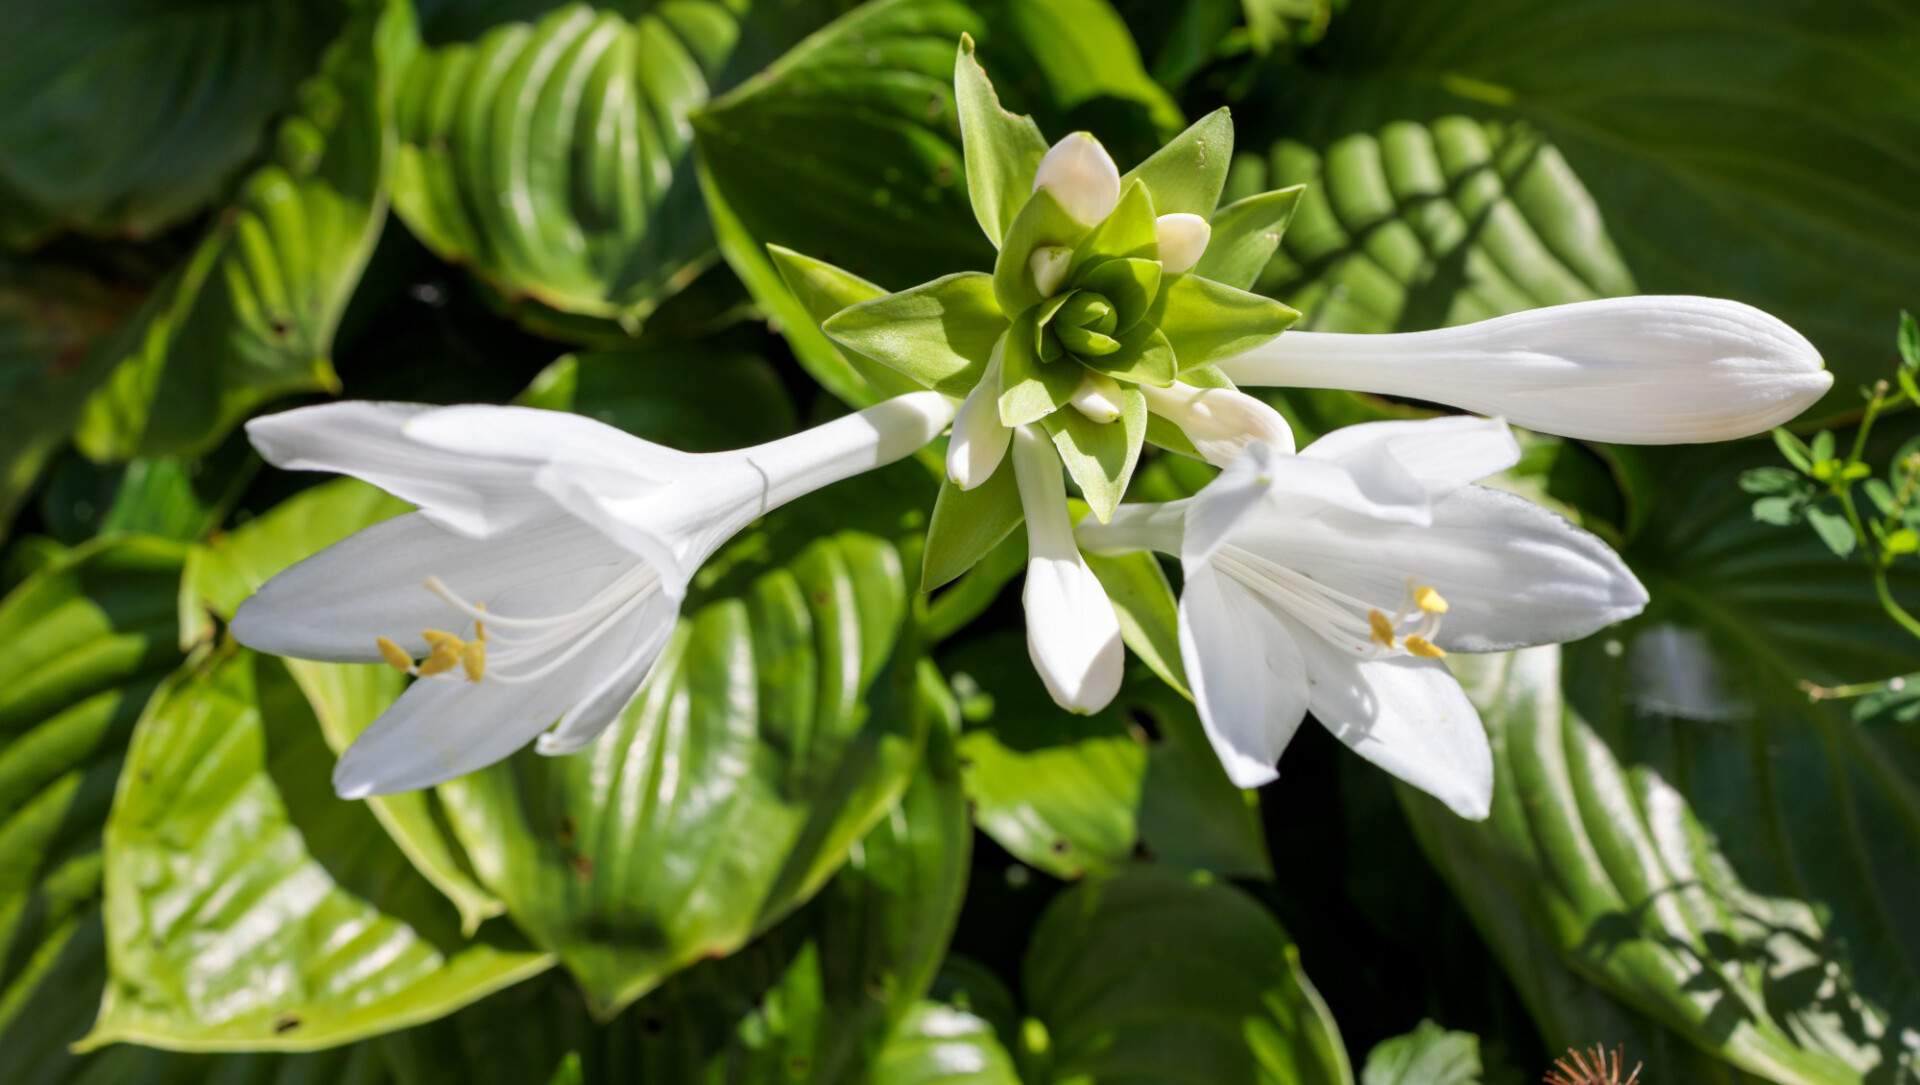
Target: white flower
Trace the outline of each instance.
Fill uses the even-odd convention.
[[[1094,226],[1106,219],[1117,206],[1120,194],[1120,175],[1114,162],[1098,141],[1088,133],[1077,132],[1060,139],[1043,157],[1037,168],[1033,190],[1048,189],[1070,217],[1086,226]]]
[[[954,414],[950,399],[928,391],[903,396],[797,435],[734,453],[690,454],[667,449],[578,415],[513,407],[449,407],[349,402],[291,411],[249,422],[248,434],[267,461],[286,469],[333,471],[359,477],[417,505],[419,510],[376,525],[280,573],[238,609],[231,629],[239,642],[263,652],[335,662],[388,662],[420,676],[356,741],[337,764],[333,783],[344,798],[428,787],[500,760],[537,737],[541,753],[568,753],[587,745],[624,707],[659,656],[695,570],[735,532],[771,509],[829,483],[909,455],[939,434]]]
[[[1175,213],[1159,216],[1156,221],[1156,238],[1162,269],[1165,273],[1176,274],[1189,271],[1199,262],[1210,239],[1210,225],[1205,218],[1190,213]]]
[[[1217,466],[1226,467],[1251,443],[1258,441],[1281,453],[1291,454],[1296,447],[1291,429],[1283,417],[1266,402],[1233,389],[1191,386],[1177,381],[1166,389],[1140,385],[1148,410],[1177,425],[1203,459]]]
[[[1013,463],[1027,522],[1029,559],[1023,596],[1031,661],[1057,704],[1070,711],[1087,715],[1101,710],[1116,696],[1122,679],[1124,652],[1118,620],[1109,598],[1078,548],[1068,507],[1059,454],[1043,428],[1029,423],[1013,433]]]
[[[1293,331],[1219,366],[1236,384],[1350,389],[1426,400],[1508,419],[1531,429],[1583,439],[1642,444],[1713,442],[1747,436],[1786,422],[1820,398],[1833,383],[1815,347],[1785,323],[1751,306],[1718,298],[1648,296],[1608,299],[1542,308],[1452,328],[1391,335],[1348,335]]]
[[[1199,495],[1181,502],[1121,507],[1107,526],[1083,521],[1078,538],[1092,551],[1153,549],[1180,554],[1185,578],[1178,614],[1183,662],[1207,732],[1234,782],[1248,788],[1276,778],[1274,765],[1308,710],[1358,753],[1471,818],[1486,817],[1491,799],[1493,762],[1478,715],[1440,658],[1449,651],[1486,652],[1575,639],[1641,611],[1648,597],[1633,575],[1601,540],[1515,495],[1468,484],[1517,462],[1518,446],[1500,421],[1456,417],[1417,422],[1373,423],[1338,430],[1291,457],[1254,444]]]

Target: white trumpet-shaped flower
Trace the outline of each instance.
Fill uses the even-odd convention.
[[[1123,674],[1124,650],[1118,619],[1110,600],[1077,545],[1064,485],[1062,460],[1043,428],[1026,424],[1013,432],[1013,464],[1027,522],[1029,557],[1023,597],[1031,661],[1057,704],[1070,711],[1087,715],[1105,708],[1118,693]]]
[[[238,609],[231,630],[241,643],[264,652],[334,662],[387,662],[418,676],[401,697],[363,732],[335,767],[335,788],[348,799],[431,786],[500,760],[536,738],[542,754],[570,753],[587,745],[624,707],[661,653],[694,572],[729,537],[765,512],[827,484],[913,453],[940,433],[954,415],[949,398],[928,392],[905,395],[799,434],[733,453],[691,454],[667,449],[578,415],[513,407],[449,407],[352,402],[302,409],[253,420],[247,432],[265,459],[281,468],[338,472],[360,478],[417,505],[419,510],[373,526],[276,575]]]
[[[1094,226],[1105,220],[1118,204],[1120,193],[1120,174],[1112,158],[1095,138],[1084,132],[1075,132],[1061,139],[1048,150],[1037,167],[1033,190],[1048,189],[1066,213],[1083,225]]]
[[[1469,484],[1518,461],[1518,448],[1504,422],[1455,416],[1421,422],[1372,423],[1340,429],[1291,457],[1254,444],[1201,493],[1181,502],[1121,507],[1107,526],[1084,520],[1078,537],[1091,551],[1153,549],[1180,555],[1185,577],[1179,608],[1179,633],[1184,666],[1207,733],[1234,783],[1253,787],[1276,778],[1275,763],[1308,711],[1358,753],[1472,819],[1487,816],[1494,768],[1477,712],[1441,660],[1448,651],[1483,652],[1571,640],[1638,613],[1648,600],[1644,589],[1603,541],[1513,494]]]
[[[1548,307],[1440,330],[1400,334],[1352,335],[1293,331],[1219,365],[1236,384],[1350,389],[1422,399],[1504,418],[1532,429],[1577,438],[1636,444],[1704,443],[1746,436],[1786,422],[1820,398],[1833,383],[1818,352],[1803,336],[1775,317],[1743,303],[1704,297],[1651,296],[1607,299]]]
[[[1204,460],[1222,468],[1233,462],[1252,442],[1260,442],[1281,453],[1292,453],[1296,447],[1291,429],[1285,419],[1268,403],[1235,389],[1191,386],[1177,381],[1168,388],[1140,385],[1148,410],[1177,426]]]

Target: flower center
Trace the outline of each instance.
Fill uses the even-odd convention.
[[[1392,615],[1370,603],[1330,587],[1313,578],[1253,552],[1228,545],[1213,558],[1217,568],[1284,607],[1293,616],[1333,644],[1350,649],[1369,659],[1401,654],[1433,659],[1447,655],[1434,641],[1449,605],[1439,592],[1409,575],[1401,600]]]
[[[552,674],[645,603],[659,587],[659,575],[646,563],[636,563],[575,609],[566,613],[540,617],[517,617],[488,610],[483,602],[467,601],[434,575],[427,578],[424,585],[474,626],[471,639],[442,630],[422,630],[430,652],[418,662],[399,644],[383,635],[375,638],[383,659],[396,669],[424,678],[453,674],[457,667],[469,682],[491,681],[509,685],[534,681]]]

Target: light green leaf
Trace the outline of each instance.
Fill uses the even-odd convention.
[[[841,345],[894,369],[929,388],[954,396],[966,396],[984,372],[996,341],[1007,331],[1008,322],[994,298],[992,277],[980,272],[961,272],[850,307],[823,323],[823,330]]]
[[[1108,355],[1080,359],[1088,366],[1119,380],[1162,387],[1172,385],[1178,377],[1178,361],[1173,345],[1164,331],[1148,322],[1138,325],[1121,340],[1119,349]]]
[[[1011,1058],[991,1024],[967,1011],[943,1003],[930,1001],[917,1004],[901,1023],[877,1059],[870,1078],[871,1085],[1022,1085]]]
[[[994,245],[999,246],[1021,208],[1032,193],[1034,174],[1049,145],[1031,118],[1004,111],[988,77],[974,56],[975,44],[971,36],[963,34],[956,59],[954,82],[957,113],[962,136],[969,196],[980,225]]]
[[[1211,235],[1206,249],[1194,270],[1195,274],[1243,290],[1252,289],[1276,251],[1306,189],[1303,184],[1255,195],[1233,202],[1213,213],[1210,221]]]
[[[1103,423],[1095,422],[1076,409],[1057,410],[1042,419],[1071,477],[1078,483],[1094,514],[1104,524],[1124,495],[1144,442],[1147,412],[1144,397],[1135,387],[1124,389],[1123,412],[1119,420]]]
[[[297,392],[339,388],[329,356],[333,335],[383,225],[386,201],[380,187],[388,146],[383,69],[403,47],[407,13],[403,6],[367,5],[355,14],[341,38],[329,48],[319,74],[300,89],[301,110],[282,124],[274,160],[244,180],[239,196],[150,305],[142,325],[129,331],[116,371],[89,401],[75,441],[94,459],[124,459],[136,453],[197,455],[211,448],[244,416],[267,400]]]
[[[1037,350],[1037,309],[1030,309],[1015,321],[1008,333],[1002,355],[998,407],[1002,425],[1013,426],[1027,424],[1045,417],[1065,404],[1078,387],[1086,372],[1077,362],[1064,356],[1052,361],[1042,361]]]
[[[82,1050],[127,1041],[187,1050],[313,1050],[432,1019],[551,966],[549,956],[460,940],[455,913],[381,833],[370,810],[335,798],[328,779],[332,761],[310,708],[278,662],[240,651],[185,675],[157,698],[134,734],[104,839],[109,982],[94,1029],[80,1044]],[[265,973],[282,977],[277,984],[256,982]]]
[[[1159,258],[1157,236],[1156,213],[1152,198],[1144,182],[1135,181],[1124,188],[1114,211],[1076,246],[1064,283],[1066,289],[1077,288],[1082,277],[1092,267],[1107,260],[1133,258],[1155,261]]]
[[[1181,370],[1207,365],[1243,353],[1272,339],[1298,320],[1300,313],[1268,298],[1227,286],[1194,274],[1171,276],[1164,281],[1150,319],[1169,339]]]
[[[713,452],[740,448],[785,436],[799,428],[793,404],[776,370],[762,356],[709,339],[690,344],[662,347],[649,350],[565,355],[543,370],[516,401],[526,406],[572,411],[675,448],[692,452]]]
[[[1303,1085],[1351,1085],[1353,1078],[1338,1030],[1298,963],[1299,952],[1272,915],[1244,893],[1212,875],[1179,873],[1160,867],[1136,866],[1110,878],[1091,881],[1057,896],[1034,931],[1023,969],[1028,1008],[1046,1027],[1051,1051],[1049,1082],[1183,1080],[1230,1083],[1297,1082]]]
[[[1146,316],[1158,292],[1162,276],[1159,262],[1138,258],[1106,261],[1092,268],[1079,279],[1078,289],[1103,296],[1113,304],[1118,319],[1112,333],[1116,336],[1123,336],[1134,328],[1140,319]]]
[[[573,757],[545,758],[530,752],[439,788],[448,816],[484,884],[507,903],[510,915],[540,944],[556,951],[578,979],[595,1013],[606,1018],[691,963],[735,950],[806,901],[846,858],[848,848],[892,806],[906,785],[924,740],[930,711],[920,696],[900,558],[890,545],[868,534],[806,532],[816,542],[731,596],[716,597],[684,620],[638,697],[590,749]],[[767,536],[752,532],[709,563],[717,572],[770,546]]]
[[[1208,114],[1122,177],[1123,187],[1136,179],[1146,183],[1157,215],[1184,213],[1207,218],[1213,215],[1227,177],[1234,144],[1234,128],[1229,109],[1223,107]]]
[[[1116,611],[1125,643],[1155,674],[1180,694],[1189,696],[1178,639],[1178,602],[1158,558],[1149,551],[1109,556],[1086,553],[1085,559],[1101,583]]]
[[[978,827],[1023,862],[1062,878],[1115,871],[1140,855],[1164,864],[1236,877],[1272,877],[1256,805],[1228,781],[1190,703],[1142,668],[1130,675],[1112,705],[1088,717],[1055,708],[1030,664],[1019,633],[999,633],[964,644],[941,660],[956,684],[976,690],[986,717],[971,721],[961,743],[967,793]]]
[[[994,264],[994,291],[1002,310],[1009,315],[1021,314],[1043,300],[1032,276],[1031,257],[1034,250],[1044,247],[1076,248],[1089,234],[1089,228],[1067,213],[1050,190],[1040,188],[1020,205],[1007,231]],[[1066,292],[1058,289],[1056,296]]]
[[[1412,1032],[1380,1042],[1369,1054],[1360,1079],[1361,1085],[1480,1085],[1482,1080],[1478,1037],[1470,1033],[1447,1031],[1428,1019]]]
[[[0,164],[0,241],[13,248],[31,247],[50,233],[69,228],[106,236],[152,237],[214,200],[262,143],[270,120],[293,103],[295,85],[313,71],[320,50],[340,25],[340,6],[291,0],[226,0],[197,7],[188,20],[167,7],[123,0],[89,5],[23,3],[9,10],[9,33],[31,48],[18,48],[0,72],[0,99],[10,104],[0,120],[0,145],[9,149]]]
[[[950,480],[943,479],[928,528],[919,591],[930,592],[966,572],[1010,535],[1023,522],[1024,512],[1012,468],[1004,462],[985,482],[971,490],[962,490]]]

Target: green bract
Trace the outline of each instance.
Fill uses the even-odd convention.
[[[862,373],[880,367],[958,399],[989,380],[1002,426],[1044,425],[1096,516],[1104,522],[1123,497],[1146,440],[1190,456],[1195,450],[1177,425],[1151,418],[1140,386],[1232,387],[1209,364],[1258,346],[1284,331],[1299,315],[1285,305],[1246,290],[1275,247],[1298,199],[1297,188],[1251,196],[1216,210],[1232,154],[1233,128],[1227,109],[1206,116],[1119,179],[1119,196],[1095,222],[1075,217],[1103,200],[1097,166],[1113,167],[1098,143],[1082,133],[1057,146],[1065,162],[1058,178],[1041,177],[1052,155],[1031,119],[1006,112],[964,35],[956,62],[955,88],[971,203],[983,230],[999,249],[991,274],[966,270],[886,295],[853,275],[784,249],[773,249],[774,262],[809,312]],[[928,544],[923,589],[961,574],[1021,521],[1016,488],[974,480],[969,516],[935,514]],[[1203,220],[1202,254],[1173,269],[1162,260],[1161,231],[1171,228],[1167,216],[1181,216],[1189,245]],[[961,489],[950,480],[941,491],[942,510],[961,504]]]

